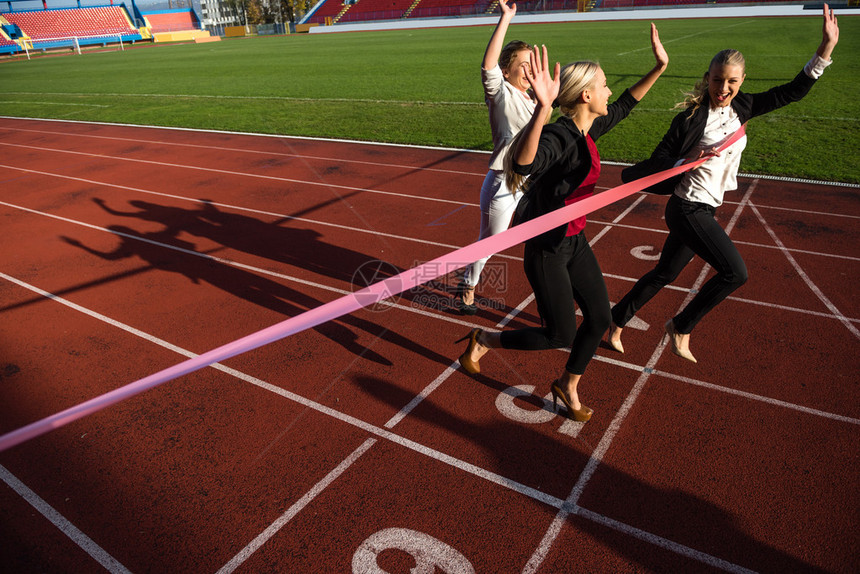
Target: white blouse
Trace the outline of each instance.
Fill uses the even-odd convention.
[[[710,158],[697,168],[686,172],[681,182],[676,186],[675,194],[684,199],[717,207],[722,204],[725,191],[737,190],[737,175],[742,152],[748,143],[745,135],[717,156]],[[731,106],[727,106],[709,110],[706,126],[701,141],[693,148],[693,152],[720,146],[723,142],[742,126],[737,113]]]
[[[684,199],[717,207],[723,203],[724,192],[737,190],[737,176],[742,153],[748,143],[745,135],[720,154],[720,156],[710,158],[697,168],[687,172],[675,189],[675,194]],[[729,106],[709,110],[706,126],[702,138],[693,150],[694,152],[719,146],[742,126],[735,109]],[[806,75],[817,80],[833,61],[825,60],[816,54],[803,68]]]

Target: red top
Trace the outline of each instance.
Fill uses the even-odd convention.
[[[595,186],[600,174],[600,157],[596,145],[590,135],[586,135],[586,141],[591,157],[591,167],[589,172],[580,186],[569,196],[565,200],[566,206],[593,195]],[[566,236],[574,236],[583,230],[586,224],[586,216],[582,216],[571,221],[568,225]]]

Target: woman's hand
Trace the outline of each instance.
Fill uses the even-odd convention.
[[[684,159],[684,163],[688,163],[699,159],[705,157],[720,157],[720,152],[718,147],[714,146],[714,147],[699,149],[694,148]]]
[[[659,35],[655,24],[651,22],[651,41],[652,49],[656,62],[656,66],[662,70],[665,70],[669,61],[668,55],[659,38]]]
[[[651,22],[651,41],[652,49],[656,62],[654,67],[634,85],[629,88],[630,94],[639,102],[643,98],[667,67],[669,59],[668,55],[659,38],[658,32],[655,24]]]
[[[821,44],[816,53],[822,58],[829,61],[832,51],[838,42],[839,34],[839,30],[836,17],[833,12],[825,2],[823,9],[823,35]]]
[[[542,48],[542,59],[537,45],[530,54],[530,65],[523,65],[526,78],[530,85],[534,93],[536,101],[544,108],[551,108],[553,102],[559,93],[560,83],[560,64],[556,62],[553,75],[549,73],[548,52],[545,44]]]
[[[508,18],[512,18],[516,13],[516,5],[517,4],[513,3],[508,7],[507,0],[499,0],[499,5],[500,11],[503,17],[507,16]]]

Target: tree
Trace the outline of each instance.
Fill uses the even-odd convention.
[[[248,0],[246,6],[247,24],[256,25],[264,23],[263,12],[261,0]]]
[[[280,0],[284,19],[290,22],[294,22],[306,13],[311,7],[311,0]],[[328,0],[331,1],[338,1],[336,0]],[[315,0],[313,3],[316,4]]]

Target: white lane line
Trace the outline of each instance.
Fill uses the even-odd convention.
[[[0,464],[0,478],[11,488],[86,553],[110,572],[118,574],[131,574],[129,570],[57,511],[4,467]]]
[[[13,144],[5,142],[0,142],[2,146],[30,149],[41,151],[105,159],[120,162],[127,162],[186,170],[199,171],[210,173],[279,182],[321,187],[333,189],[371,193],[414,200],[420,200],[458,205],[463,205],[462,201],[406,194],[323,182],[319,182],[244,172],[155,161],[75,151],[19,144]]]
[[[668,235],[668,230],[664,229],[659,229],[595,220],[589,220],[589,223],[606,226],[642,231],[650,233],[655,233],[664,235]],[[786,248],[789,252],[842,259],[853,261],[860,261],[860,257],[839,254],[835,254],[805,250],[796,248]],[[776,246],[747,241],[736,240],[732,241],[737,245],[742,245],[771,250],[775,250],[780,249]],[[828,216],[833,214],[818,212],[808,212]]]
[[[454,250],[463,246],[459,246],[377,231],[377,230],[360,228],[268,211],[249,208],[216,202],[204,202],[199,199],[139,188],[94,180],[39,170],[34,170],[11,165],[0,164],[0,168],[7,169],[95,185],[174,199],[204,205],[206,204],[237,211],[276,217],[287,220],[296,221],[347,230],[354,232],[367,233],[382,237],[446,248]],[[596,225],[615,227],[662,234],[669,234],[667,230],[620,224],[620,216],[611,222],[595,220],[590,222]],[[860,260],[860,257],[856,257],[797,249],[793,248],[787,249],[791,252],[837,258],[849,260]],[[768,249],[779,249],[775,246],[735,240],[735,244],[746,245]],[[500,253],[493,256],[522,261],[521,257]],[[463,202],[459,205],[471,207],[480,207],[475,203],[467,203]],[[641,194],[635,203],[641,202],[647,195]],[[821,215],[842,216],[838,214],[814,212]],[[407,195],[410,199],[416,197]]]
[[[678,554],[698,561],[713,567],[737,574],[754,574],[754,571],[694,549],[690,548],[637,528],[577,506],[573,512],[577,515],[654,545]]]
[[[227,574],[233,571],[270,539],[329,485],[353,464],[379,440],[369,438],[299,500],[219,570],[217,574]],[[385,424],[384,428],[391,429],[405,417],[457,369],[459,363],[455,362]]]
[[[343,422],[438,461],[555,508],[575,508],[559,498],[545,493],[393,433],[389,431],[328,407],[299,395],[218,363],[213,363],[211,367],[334,419]],[[221,569],[225,572],[231,572],[242,563],[339,476],[371,447],[375,444],[376,439],[368,439],[259,535]],[[0,272],[0,277],[77,311],[189,358],[194,358],[196,354],[132,327],[45,291],[39,288]],[[648,541],[683,555],[697,557],[711,563],[721,560],[652,534],[645,533]],[[637,529],[595,513],[583,514],[590,520],[596,520],[624,533],[635,534]],[[402,418],[398,412],[385,426],[392,425]],[[455,370],[452,364],[442,376]],[[64,517],[58,516],[63,521],[68,522]]]
[[[498,328],[503,328],[511,321],[515,318],[529,305],[536,299],[533,293],[528,296],[518,305],[507,314],[497,325]]]
[[[384,427],[389,429],[394,427],[402,420],[417,406],[442,384],[446,380],[459,369],[459,362],[455,361],[446,368],[443,372],[418,394],[396,414],[391,419],[385,423]]]
[[[728,394],[740,396],[751,400],[832,420],[860,426],[860,419],[850,417],[816,409],[770,397],[704,381],[651,368],[649,373],[689,384]],[[598,355],[594,355],[593,360],[637,372],[645,372],[649,367]],[[557,349],[562,352],[569,352],[569,349]]]
[[[490,151],[478,151],[461,148],[453,148],[441,146],[433,146],[362,140],[288,135],[208,129],[189,128],[176,126],[162,126],[156,125],[62,119],[58,118],[31,118],[0,115],[0,119],[5,119],[24,122],[70,124],[116,127],[133,130],[141,129],[168,132],[184,132],[196,134],[213,134],[235,136],[251,136],[262,139],[293,140],[339,143],[387,148],[400,148],[438,151],[467,152],[490,155]]]
[[[262,268],[240,263],[232,260],[194,251],[121,232],[104,228],[59,216],[38,211],[0,201],[0,205],[6,206],[69,223],[143,242],[185,254],[195,256],[262,275],[266,275],[277,278],[341,295],[348,295],[352,292]],[[377,305],[398,309],[463,326],[474,327],[472,323],[454,317],[450,317],[416,307],[381,300]]]
[[[816,296],[846,327],[856,338],[860,339],[860,332],[838,309],[823,293],[812,281],[806,273],[788,251],[782,242],[763,217],[755,205],[750,204],[751,209],[792,266],[804,282]]]
[[[728,300],[775,309],[790,312],[834,319],[845,319],[854,323],[860,322],[860,318],[853,318],[841,317],[835,314],[803,309],[784,305],[759,301],[738,297],[731,296],[726,299]]]
[[[0,130],[53,135],[69,138],[85,138],[132,143],[148,144],[158,146],[169,146],[196,149],[202,149],[241,154],[247,154],[280,157],[287,157],[308,160],[314,160],[332,162],[339,164],[349,163],[353,164],[400,169],[412,172],[434,172],[457,175],[473,176],[482,178],[486,177],[486,172],[482,173],[427,167],[416,165],[407,165],[378,162],[355,160],[344,157],[329,157],[280,152],[272,150],[269,151],[211,145],[205,145],[159,140],[152,140],[88,134],[83,134],[55,131],[26,129],[0,126]],[[355,146],[361,146],[362,142],[355,142]]]
[[[760,209],[765,209],[783,211],[794,213],[805,216],[810,215],[819,215],[831,217],[837,217],[855,219],[860,219],[860,215],[853,215],[835,212],[826,212],[803,209],[791,208],[777,206],[767,205],[756,203],[756,206]],[[724,204],[737,204],[737,202],[725,201]]]
[[[647,195],[639,194],[637,198],[620,214],[611,222],[606,224],[589,242],[589,245],[592,246],[610,230],[614,225],[619,223],[623,218],[634,210],[641,202],[645,200],[646,196]]]
[[[121,97],[202,99],[225,100],[245,100],[307,102],[330,102],[353,103],[385,104],[404,105],[439,106],[472,106],[484,108],[486,104],[482,102],[460,101],[431,101],[409,100],[392,100],[357,98],[315,98],[280,96],[253,96],[231,95],[183,94],[135,93],[69,92],[40,92],[38,93],[18,91],[14,92],[3,92],[4,94],[19,95],[53,95],[67,97]]]
[[[543,563],[561,531],[563,524],[567,521],[569,514],[579,507],[578,502],[585,488],[601,463],[626,418],[651,375],[651,372],[667,346],[668,340],[664,337],[647,362],[645,367],[599,442],[592,452],[586,465],[563,506],[556,515],[539,544],[523,569],[523,574],[534,574]],[[683,309],[694,296],[704,282],[711,266],[705,263],[692,288],[679,308]],[[726,233],[729,234],[756,185],[755,180],[745,194],[743,199],[726,228]]]
[[[385,428],[377,426],[341,412],[300,395],[219,363],[213,363],[210,367],[268,391],[334,419],[449,465],[526,496],[558,508],[563,504],[561,499],[456,458],[396,434]],[[77,311],[188,358],[196,358],[197,354],[87,308],[18,279],[1,272],[0,277],[10,282]]]
[[[853,425],[860,425],[860,419],[850,417],[836,414],[760,395],[691,378],[654,369],[651,374],[679,381],[692,385],[701,387],[728,394],[735,395],[774,406],[797,411],[807,414]]]
[[[771,250],[777,249],[781,251],[786,251],[790,253],[796,253],[800,254],[835,258],[850,261],[860,261],[860,257],[836,254],[825,253],[799,249],[795,248],[780,248],[776,246],[744,241],[735,241],[734,243],[738,245],[744,245],[759,248]]]
[[[281,529],[308,504],[378,441],[372,438],[367,440],[322,480],[318,483],[296,503],[291,506],[287,511],[268,527],[218,571],[218,574],[225,574],[232,572]],[[458,363],[454,362],[438,377],[426,387],[383,426],[388,429],[393,428],[448,378],[457,369]]]
[[[666,40],[661,40],[662,44],[664,45],[684,40],[698,36],[717,32],[721,33],[726,29],[748,24],[753,22],[753,20],[749,20],[745,21],[742,21],[735,24],[725,25],[715,28],[679,37]],[[640,48],[617,54],[617,56],[623,56],[652,49],[650,45],[645,47]]]
[[[463,247],[454,245],[413,238],[405,236],[381,232],[373,229],[360,228],[268,211],[215,202],[203,201],[193,198],[139,188],[76,177],[38,170],[33,170],[4,164],[0,164],[0,168],[10,169],[43,176],[52,177],[96,185],[179,200],[202,205],[210,205],[242,212],[275,217],[281,219],[340,229],[360,233],[367,233],[377,236],[412,242],[454,250]],[[521,260],[521,258],[503,254],[497,254],[497,256]],[[479,207],[478,204],[464,204],[471,207]]]
[[[60,102],[36,101],[15,101],[5,100],[4,104],[25,104],[34,105],[32,104],[45,105],[72,106],[104,108],[113,107],[108,105],[90,104],[82,103]],[[0,126],[0,129],[16,129],[14,128],[8,128]]]
[[[251,136],[264,139],[293,140],[339,143],[354,145],[441,151],[482,154],[489,155],[489,151],[433,146],[345,139],[258,133],[248,132],[191,128],[140,124],[127,124],[112,122],[101,122],[55,118],[29,118],[0,115],[0,119],[6,119],[16,121],[104,126],[134,129],[185,132],[197,134],[213,134],[235,136]],[[758,179],[793,182],[814,185],[860,188],[860,184],[841,182],[803,179],[795,177],[747,173],[738,173],[739,178]],[[785,116],[793,118],[801,117],[806,119],[848,121],[860,121],[860,118],[850,118],[810,116]],[[620,166],[630,166],[630,162],[619,162],[608,160],[601,163],[605,165]],[[17,129],[1,125],[0,129]],[[646,110],[676,113],[668,110]]]
[[[264,530],[228,562],[218,570],[216,574],[227,574],[231,573],[242,564],[310,503],[328,486],[338,478],[378,441],[369,437],[354,451],[298,500],[286,510],[283,514]]]
[[[269,276],[341,295],[348,295],[350,291],[280,273],[266,269],[195,251],[101,227],[75,220],[0,201],[1,205],[65,222],[158,246],[185,254],[199,257],[261,275]],[[470,328],[479,328],[480,325],[451,316],[441,315],[436,312],[412,306],[382,300],[379,305],[397,309]],[[834,319],[841,319],[838,315],[731,296],[727,299],[738,302],[802,314]],[[503,328],[534,300],[534,294],[530,295],[497,324],[497,328]],[[635,283],[635,278],[605,274],[606,277]],[[688,292],[691,289],[667,284],[666,289]],[[850,322],[860,323],[860,318],[844,318]]]

